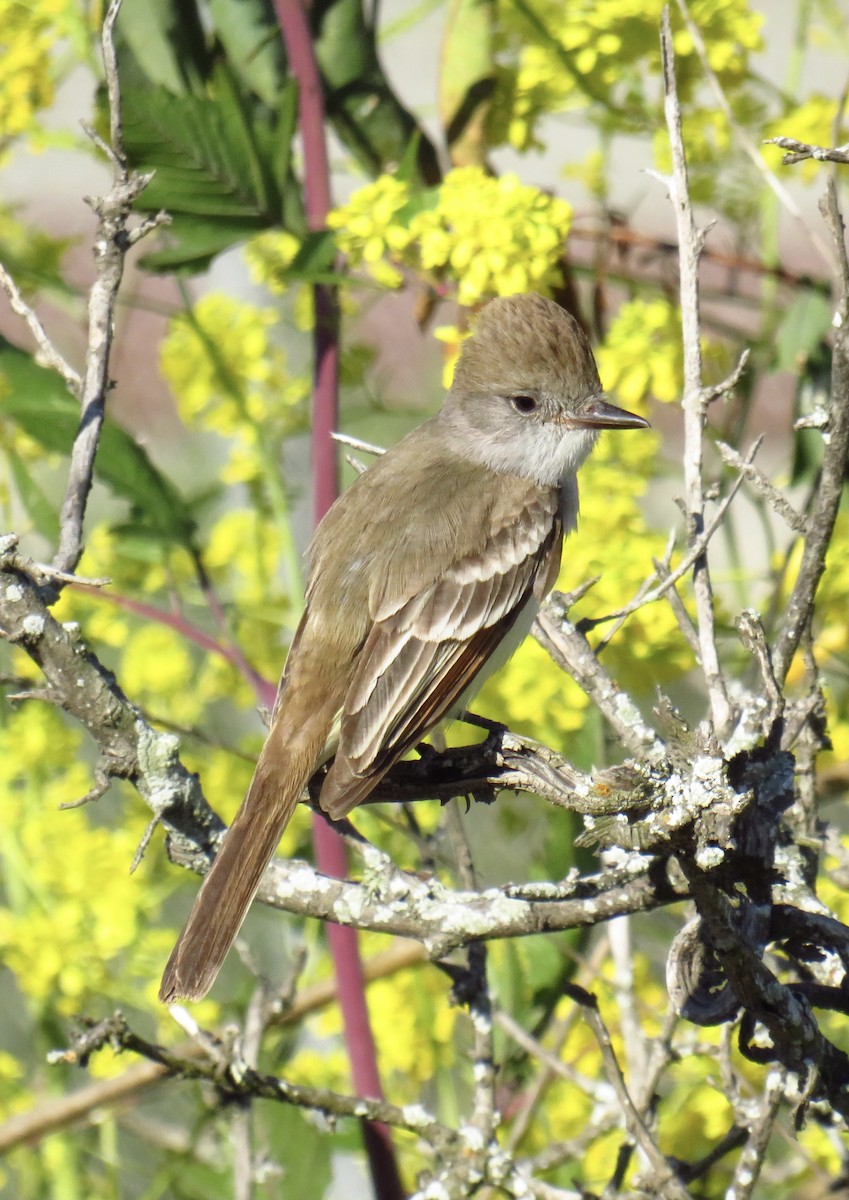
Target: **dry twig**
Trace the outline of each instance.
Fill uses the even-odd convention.
[[[707,406],[710,398],[703,387],[698,270],[705,232],[696,229],[689,197],[688,176],[675,74],[674,51],[668,8],[663,13],[661,34],[666,118],[672,155],[673,175],[666,182],[675,213],[679,243],[680,293],[684,350],[684,469],[689,541],[692,548],[699,541],[704,529],[703,445]],[[728,729],[733,715],[717,650],[712,589],[706,550],[693,563],[693,580],[701,663],[710,702],[714,727],[720,735]]]
[[[92,130],[88,134],[112,164],[112,187],[105,197],[86,198],[98,219],[94,243],[96,274],[89,295],[88,348],[83,376],[74,389],[80,394],[81,420],[71,453],[67,487],[60,515],[60,539],[52,565],[57,572],[73,573],[83,552],[83,526],[109,390],[112,386],[109,369],[116,303],[128,248],[169,218],[163,213],[144,221],[133,230],[128,226],[132,205],[147,185],[151,177],[129,172],[123,148],[120,89],[114,42],[114,28],[122,0],[111,0],[102,26],[102,51],[110,114],[110,141],[108,145]]]

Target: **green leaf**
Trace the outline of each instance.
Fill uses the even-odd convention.
[[[418,129],[411,139],[394,174],[398,181],[410,185],[416,182],[418,158],[419,157],[422,132]]]
[[[797,373],[804,368],[810,356],[830,330],[833,314],[833,307],[827,296],[820,292],[807,291],[797,295],[786,311],[777,329],[774,343],[776,350],[776,365],[778,369]]]
[[[164,244],[160,248],[145,255],[138,262],[146,270],[164,273],[187,271],[193,273],[205,270],[216,256],[248,237],[243,222],[212,219],[182,217],[175,219],[162,238]]]
[[[190,95],[175,96],[162,89],[139,88],[136,84],[125,88],[123,105],[125,145],[136,170],[157,172],[143,196],[145,208],[165,208],[173,214],[223,218],[244,223],[246,230],[274,223],[279,217],[279,195],[269,187],[270,170],[261,162],[250,118],[225,71],[217,72],[215,94],[207,98]]]
[[[241,89],[233,72],[223,63],[214,70],[205,94],[173,94],[162,88],[152,89],[129,54],[122,81],[125,149],[133,169],[155,173],[140,202],[147,210],[166,209],[174,218],[161,248],[142,261],[150,269],[204,268],[215,254],[265,229],[279,226],[284,219],[296,234],[304,222],[298,188],[291,175],[291,140],[296,126],[293,88],[283,89],[278,117],[271,115],[266,107]],[[286,169],[281,179],[281,161]]]
[[[286,61],[279,29],[270,4],[265,0],[209,0],[209,10],[229,64],[242,82],[273,110],[278,106],[282,83],[286,77]]]
[[[495,89],[494,30],[496,13],[494,0],[451,0],[446,13],[440,59],[439,88],[439,107],[453,166],[483,164],[487,158],[486,119],[491,106]]]
[[[39,484],[30,473],[28,466],[11,446],[5,446],[5,452],[20,499],[36,530],[54,544],[58,542],[60,529],[58,513],[50,502]]]
[[[338,273],[333,273],[337,253],[334,234],[330,231],[324,230],[307,234],[293,260],[286,269],[284,274],[286,278],[317,282],[319,277],[331,276],[338,277]]]
[[[263,1126],[268,1145],[275,1147],[297,1147],[297,1153],[285,1154],[285,1170],[281,1179],[275,1181],[274,1195],[280,1200],[300,1200],[304,1197],[320,1200],[330,1186],[332,1174],[332,1156],[327,1135],[319,1130],[296,1108],[283,1104],[265,1105],[263,1112]]]
[[[417,182],[432,185],[440,182],[441,172],[435,149],[413,116],[400,102],[383,71],[377,52],[374,24],[365,15],[362,0],[315,0],[309,10],[318,59],[325,87],[325,108],[336,134],[370,176],[393,169],[402,159],[413,138],[419,135],[416,169]]]
[[[299,93],[297,82],[292,78],[281,93],[277,116],[277,124],[269,149],[272,161],[276,166],[276,176],[279,190],[282,196],[282,207],[281,222],[284,228],[298,236],[305,236],[308,230],[306,220],[302,185],[293,168],[292,155],[294,141],[298,133]]]
[[[146,453],[127,432],[108,419],[104,422],[94,475],[107,484],[116,495],[128,501],[136,509],[138,521],[161,538],[192,548],[195,525],[191,507],[172,484],[154,465]],[[0,404],[0,415],[13,422],[48,452],[69,455],[79,424],[79,406],[55,373],[38,365],[29,355],[0,338],[0,375],[4,376],[8,389]]]
[[[155,89],[164,88],[175,94],[195,90],[209,72],[209,54],[197,5],[191,0],[147,0],[144,4],[127,4],[122,6],[117,24],[119,64],[123,90],[125,48],[129,50],[145,78],[149,96],[152,83]]]

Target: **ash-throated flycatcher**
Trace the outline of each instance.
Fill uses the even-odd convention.
[[[266,741],[246,797],[222,843],[164,973],[160,997],[200,999],[212,985],[307,782],[320,765],[334,757],[320,792],[320,804],[333,819],[340,818],[367,796],[394,763],[421,740],[446,714],[461,711],[474,685],[525,636],[540,603],[557,578],[563,536],[575,527],[578,510],[577,472],[603,428],[639,428],[648,422],[605,401],[589,343],[575,320],[552,301],[530,293],[492,301],[481,312],[473,336],[464,342],[452,385],[440,412],[389,450],[338,499],[318,526],[310,548],[306,606],[283,672]]]

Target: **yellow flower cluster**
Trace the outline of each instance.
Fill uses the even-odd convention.
[[[339,248],[347,257],[352,267],[364,266],[378,283],[391,288],[401,287],[403,275],[394,263],[406,263],[406,253],[414,238],[403,215],[410,199],[410,186],[389,175],[383,175],[353,193],[345,205],[334,210],[328,215],[327,226],[336,232],[336,241]]]
[[[458,280],[458,302],[469,307],[491,296],[530,291],[549,292],[560,280],[559,261],[571,223],[572,207],[565,201],[524,183],[512,172],[495,179],[476,165],[449,171],[439,190],[439,202],[435,208],[421,212],[411,223],[411,233],[418,244],[422,268],[440,275],[446,272]]]
[[[395,287],[403,283],[402,267],[442,280],[455,281],[459,303],[470,306],[490,297],[531,290],[549,292],[559,281],[559,261],[572,219],[569,203],[521,182],[514,173],[494,178],[476,165],[451,170],[432,195],[432,204],[412,214],[408,186],[386,175],[356,192],[347,205],[331,214],[327,223],[337,231],[337,242],[353,267],[363,266],[379,283]]]
[[[658,33],[663,0],[584,0],[565,6],[558,0],[534,0],[534,21],[528,19],[526,6],[506,0],[500,6],[501,18],[499,48],[502,54],[515,54],[516,64],[501,67],[489,131],[494,141],[507,141],[521,151],[541,144],[537,126],[542,115],[576,105],[586,105],[588,98],[615,107],[632,80],[648,70],[657,74],[660,64]],[[759,49],[763,14],[752,12],[746,0],[692,0],[691,15],[704,36],[710,64],[728,90],[745,77],[749,52]],[[694,71],[696,59],[692,41],[685,29],[673,35],[680,76],[684,84]]]
[[[287,546],[281,524],[252,508],[236,508],[223,514],[209,532],[204,558],[205,566],[233,604],[233,634],[253,665],[271,679],[276,679],[285,656],[287,638],[299,616],[300,597],[297,592],[288,593],[281,580],[281,566],[285,575]],[[228,678],[220,680],[219,691],[235,697],[236,687],[227,667]],[[255,702],[248,692],[238,696],[238,703],[250,708]],[[206,670],[214,668],[210,661]],[[222,663],[216,670],[225,669]]]
[[[284,295],[291,289],[285,273],[298,253],[301,243],[295,236],[285,230],[268,230],[249,240],[242,250],[253,282],[267,288],[273,295]],[[312,288],[298,283],[295,288],[293,315],[296,327],[302,332],[309,332],[314,328],[315,320]]]
[[[77,27],[82,19],[74,0],[0,0],[0,139],[4,140],[32,132],[37,128],[37,114],[53,102],[54,91],[55,52],[58,42]]]
[[[230,436],[243,430],[246,422],[253,426],[265,420],[282,404],[291,404],[301,397],[293,391],[286,369],[285,352],[271,342],[269,331],[279,320],[274,309],[263,309],[219,293],[210,293],[201,298],[190,313],[181,313],[174,317],[160,350],[160,367],[176,398],[182,418],[189,424],[199,416],[207,428]]]
[[[177,401],[181,415],[188,425],[199,420],[206,429],[232,439],[230,460],[223,474],[226,483],[253,482],[260,470],[259,458],[250,452],[257,443],[288,431],[294,421],[294,410],[309,392],[306,380],[288,375],[285,351],[273,341],[269,332],[279,319],[275,310],[252,305],[215,292],[202,297],[191,311],[174,316],[160,348],[160,367]]]
[[[58,814],[57,804],[78,799],[91,787],[90,769],[81,759],[81,734],[70,730],[54,711],[32,701],[6,718],[0,731],[0,821],[4,830],[3,851],[4,906],[0,908],[0,954],[35,1012],[45,1007],[69,1016],[96,997],[127,1003],[134,999],[133,987],[149,973],[142,960],[164,951],[161,935],[148,929],[147,915],[158,899],[159,884],[149,878],[130,877],[128,872],[142,824],[91,820],[86,808]],[[109,796],[110,804],[118,802],[118,787]]]
[[[664,298],[647,301],[636,299],[623,305],[614,319],[596,356],[602,381],[606,389],[616,393],[626,407],[639,404],[650,397],[667,403],[679,400],[683,389],[683,357],[680,310]],[[705,338],[702,343],[703,364],[706,376],[718,379],[727,368],[728,358],[725,348]]]
[[[243,253],[254,282],[264,285],[272,294],[283,295],[289,288],[284,274],[296,256],[300,245],[299,240],[291,233],[281,230],[268,230],[253,238],[245,245]]]
[[[680,314],[677,308],[664,299],[648,301],[637,299],[623,305],[610,325],[603,344],[596,354],[601,378],[606,389],[615,392],[625,407],[641,403],[649,396],[668,403],[680,399],[683,381],[683,357]]]

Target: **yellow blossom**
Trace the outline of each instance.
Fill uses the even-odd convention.
[[[269,331],[279,320],[273,309],[262,309],[218,293],[211,293],[198,300],[190,314],[179,314],[173,318],[160,350],[160,366],[175,395],[182,417],[189,423],[202,416],[206,427],[226,435],[240,432],[246,418],[253,423],[261,422],[286,400],[288,376],[284,351],[270,340]]]
[[[549,293],[561,281],[559,262],[571,222],[571,207],[564,201],[523,182],[513,173],[494,178],[477,165],[450,170],[439,187],[424,196],[425,207],[411,213],[408,186],[387,175],[354,193],[347,205],[331,214],[327,223],[337,231],[337,243],[352,267],[365,267],[376,282],[395,288],[403,282],[402,267],[456,285],[458,302],[469,307],[493,296],[533,290]]]
[[[548,113],[586,106],[588,99],[605,106],[630,105],[629,119],[648,121],[647,113],[634,108],[634,98],[647,73],[659,74],[660,58],[657,33],[663,0],[583,0],[565,7],[560,0],[534,0],[532,22],[524,6],[505,1],[501,5],[496,47],[501,61],[496,76],[496,90],[487,129],[493,144],[505,141],[522,151],[543,145],[539,131],[541,118]],[[746,82],[749,54],[760,48],[763,14],[751,10],[748,0],[691,0],[691,16],[703,35],[710,65],[731,97]],[[685,97],[701,73],[696,51],[688,32],[680,27],[673,32],[680,86]]]
[[[332,211],[327,218],[328,227],[336,231],[336,243],[354,268],[366,264],[372,277],[384,286],[391,288],[401,287],[403,275],[395,264],[400,263],[412,237],[404,222],[399,218],[410,198],[409,186],[390,175],[382,175],[376,180],[357,190],[346,204]]]
[[[475,165],[449,171],[439,189],[437,205],[414,216],[409,228],[418,245],[421,267],[440,276],[446,273],[456,278],[459,303],[470,307],[489,297],[527,291],[548,292],[561,281],[559,262],[571,222],[571,208],[568,203],[520,181],[513,173],[494,178]]]
[[[0,141],[39,131],[38,114],[53,102],[58,59],[57,46],[64,39],[71,38],[80,44],[85,32],[85,18],[75,0],[0,0]]]
[[[285,272],[297,254],[300,243],[294,235],[282,230],[269,230],[251,239],[244,247],[244,254],[252,279],[257,283],[267,287],[273,294],[282,294],[289,288],[285,278]]]

